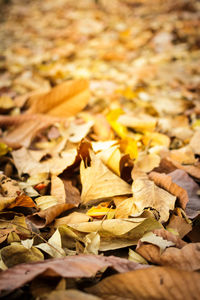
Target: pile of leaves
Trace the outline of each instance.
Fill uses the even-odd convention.
[[[9,3],[0,4],[4,13],[1,18],[0,95],[0,273],[0,293],[1,297],[39,299],[197,299],[200,291],[200,129],[200,49],[200,33],[197,29],[200,24],[200,1],[175,0],[157,1],[138,0],[112,1],[73,0],[20,1],[14,0]]]

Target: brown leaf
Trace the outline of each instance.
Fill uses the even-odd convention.
[[[185,219],[179,216],[173,215],[172,215],[168,224],[167,227],[168,230],[172,230],[171,229],[179,234],[179,237],[182,238],[188,233],[192,230],[192,225],[188,223]]]
[[[62,179],[64,186],[65,191],[66,203],[69,203],[75,205],[73,206],[78,206],[80,204],[81,200],[80,193],[78,189],[71,184],[73,183],[69,180]]]
[[[165,266],[170,266],[179,269],[187,271],[195,271],[200,269],[200,243],[191,243],[184,246],[184,247],[180,249],[173,247],[167,248],[161,255],[157,246],[148,244],[143,244],[139,247],[135,250],[147,260],[155,264],[157,264]]]
[[[28,114],[37,113],[46,113],[52,116],[67,117],[74,115],[83,109],[87,104],[89,100],[90,95],[89,88],[89,84],[87,80],[82,79],[78,80],[73,80],[64,82],[53,88],[48,92],[40,95],[36,95],[29,98],[28,102],[29,108],[27,112]]]
[[[31,115],[27,116],[23,115],[18,117],[21,117],[21,120],[16,119],[6,120],[4,120],[11,124],[9,125],[15,125],[15,127],[11,130],[2,138],[4,142],[13,148],[18,148],[22,146],[27,147],[28,147],[33,139],[39,131],[48,127],[49,125],[54,124],[57,119],[48,116],[36,114],[37,115]],[[15,123],[19,125],[17,127]],[[3,124],[3,119],[2,122]]]
[[[63,203],[65,204],[60,204],[52,206],[46,209],[32,215],[27,217],[27,219],[31,221],[37,228],[43,228],[47,225],[49,224],[58,216],[63,212],[72,208],[75,207],[73,204],[69,204]]]
[[[137,299],[135,300],[150,299],[174,300],[183,299],[198,299],[199,297],[200,287],[199,283],[200,279],[200,273],[194,272],[182,271],[167,267],[153,267],[143,270],[139,270],[128,272],[124,274],[119,274],[111,276],[103,280],[94,286],[85,290],[89,292],[108,300]]]
[[[0,273],[0,296],[5,295],[9,293],[15,289],[20,287],[38,276],[42,274],[45,276],[56,277],[61,276],[67,278],[71,278],[90,277],[94,276],[97,272],[102,270],[108,267],[111,267],[120,273],[142,268],[147,268],[147,266],[143,266],[139,264],[129,261],[125,259],[112,256],[104,257],[105,256],[87,255],[78,255],[76,256],[70,256],[59,259],[54,259],[48,260],[41,262],[29,264],[29,263],[16,266],[5,271]]]
[[[189,201],[187,191],[180,187],[180,186],[173,182],[171,177],[165,174],[161,174],[156,172],[152,172],[149,174],[149,178],[154,181],[156,185],[163,188],[169,192],[179,198],[179,204],[184,210],[188,201]]]
[[[188,195],[189,201],[186,206],[186,212],[189,217],[192,218],[196,217],[199,213],[200,209],[200,198],[197,194],[198,190],[199,190],[199,186],[185,171],[181,170],[175,170],[175,171],[169,174],[168,175],[172,178],[173,182],[174,182],[185,190],[186,190]]]
[[[185,246],[187,243],[180,239],[180,237],[168,231],[163,228],[161,229],[156,229],[152,232],[155,234],[160,237],[161,237],[165,240],[173,242],[177,248],[181,248]]]

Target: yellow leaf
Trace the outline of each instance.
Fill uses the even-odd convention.
[[[102,161],[93,154],[91,157],[91,166],[86,168],[85,168],[83,160],[81,163],[80,170],[80,174],[82,186],[82,191],[81,198],[83,204],[87,204],[101,199],[119,195],[125,195],[130,194],[131,190],[130,185],[123,180],[112,172],[104,165]]]
[[[112,153],[106,163],[106,164],[113,172],[119,176],[120,176],[120,166],[121,154],[119,148],[116,148]]]
[[[137,158],[138,154],[137,142],[133,139],[129,137],[127,137],[123,139],[120,142],[120,147],[121,151],[125,153],[125,154],[129,154],[131,159],[133,159]]]
[[[156,132],[146,132],[142,140],[145,146],[146,145],[157,146],[166,146],[168,148],[170,144],[170,138],[166,135]]]
[[[5,155],[10,151],[13,150],[5,144],[4,143],[0,143],[0,156],[4,156]]]
[[[107,115],[107,119],[109,123],[112,128],[116,133],[119,137],[124,138],[127,136],[128,132],[126,127],[121,124],[117,121],[120,115],[124,114],[123,110],[119,109],[114,109],[116,110],[111,110]]]
[[[95,207],[95,206],[93,207],[87,211],[86,215],[93,217],[102,217],[106,215],[110,212],[113,211],[111,212],[115,212],[115,210],[107,207],[101,207],[99,206]]]

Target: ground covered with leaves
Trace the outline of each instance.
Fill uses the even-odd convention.
[[[0,36],[0,171],[0,296],[11,299],[68,299],[73,300],[94,299],[199,299],[200,285],[200,67],[200,2],[193,0],[114,0],[110,1],[74,0],[13,1],[1,3]]]

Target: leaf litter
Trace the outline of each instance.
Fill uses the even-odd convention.
[[[199,104],[200,67],[199,34],[198,30],[200,6],[198,0],[156,1],[152,2],[131,0],[95,1],[91,0],[29,1],[0,2],[2,11],[0,37],[0,192],[0,296],[47,299],[198,299],[200,283],[200,239],[199,235],[200,213],[200,141],[200,109]]]

